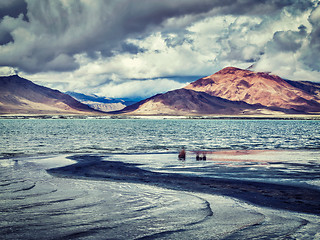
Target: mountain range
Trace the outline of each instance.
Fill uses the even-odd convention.
[[[257,72],[231,67],[227,67],[209,76],[201,78],[189,84],[183,88],[156,95],[130,105],[131,102],[119,99],[102,98],[94,95],[90,96],[78,93],[68,92],[73,97],[55,90],[40,86],[18,76],[0,77],[0,114],[41,114],[103,114],[102,111],[110,111],[108,114],[149,115],[242,115],[269,114],[320,114],[320,84],[307,81],[294,81],[283,79],[278,76],[263,72]],[[86,104],[93,106],[97,104],[102,104],[104,108],[95,107],[101,111],[95,110]],[[113,107],[105,108],[111,104]]]
[[[231,115],[248,114],[301,114],[320,113],[320,84],[306,81],[292,81],[283,79],[278,76],[269,74],[264,72],[257,72],[231,67],[227,67],[210,76],[199,79],[189,84],[184,88],[157,95],[127,107],[120,111],[113,112],[119,114],[154,115],[200,115],[223,114]]]
[[[213,96],[224,98],[233,101],[243,101],[249,104],[260,104],[269,107],[276,107],[284,109],[289,109],[304,112],[320,112],[320,84],[303,81],[291,81],[285,80],[275,75],[271,75],[264,72],[255,72],[232,67],[227,67],[210,76],[202,78],[192,83],[184,88],[207,93]]]
[[[0,77],[0,114],[75,114],[98,115],[102,114],[102,112],[96,110],[76,100],[70,96],[59,91],[38,85],[28,80],[15,75],[12,76]]]
[[[103,111],[104,112],[115,111],[120,110],[141,100],[142,99],[117,98],[113,98],[101,97],[93,94],[91,95],[86,95],[86,94],[69,91],[66,93],[82,103],[87,105],[97,110]]]

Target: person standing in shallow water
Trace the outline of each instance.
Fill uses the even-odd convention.
[[[200,160],[206,161],[206,152],[204,152],[202,153],[202,157],[200,157],[200,152],[196,152],[196,161],[202,161]]]
[[[196,160],[198,161],[202,160],[199,154],[199,152],[196,152]]]
[[[183,147],[178,156],[179,160],[185,160],[186,158],[186,153]]]
[[[202,159],[204,161],[206,161],[206,153],[204,151]]]

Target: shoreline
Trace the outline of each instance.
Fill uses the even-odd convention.
[[[26,115],[14,114],[6,114],[0,115],[0,119],[62,119],[152,119],[156,120],[167,119],[172,119],[195,120],[320,120],[320,114],[301,114],[269,115],[184,115],[186,116],[178,115],[117,115],[111,115],[106,113],[101,115],[83,115],[61,114],[52,115],[48,114],[30,114]]]
[[[241,180],[222,179],[206,177],[193,176],[189,176],[176,173],[165,173],[153,172],[141,169],[137,167],[140,164],[126,163],[119,161],[109,161],[98,155],[75,155],[68,158],[77,163],[62,167],[48,169],[47,172],[56,177],[78,179],[124,182],[143,184],[174,190],[227,196],[239,199],[254,205],[276,209],[279,209],[309,214],[320,215],[320,191],[316,189],[303,187],[270,183]]]

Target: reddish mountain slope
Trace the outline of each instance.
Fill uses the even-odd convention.
[[[52,90],[52,89],[37,85],[28,80],[21,78],[15,74],[14,76],[0,77],[0,114],[101,114],[101,112],[95,110],[86,105],[79,102],[68,95],[62,93],[57,90]]]
[[[186,86],[185,89],[196,90],[194,91],[205,92],[213,96],[219,97],[233,101],[243,101],[249,104],[259,104],[270,107],[276,107],[286,109],[292,109],[305,112],[320,112],[320,85],[309,82],[301,82],[287,81],[277,76],[266,73],[249,71],[231,67],[227,67],[210,76],[202,78]]]
[[[127,107],[120,111],[112,112],[115,114],[124,113],[138,115],[193,115],[216,114],[228,114],[232,115],[243,114],[260,113],[264,111],[273,112],[273,110],[257,105],[251,105],[244,102],[232,101],[212,96],[207,93],[184,89],[177,89],[179,90],[170,91],[163,94],[159,94],[130,106]]]

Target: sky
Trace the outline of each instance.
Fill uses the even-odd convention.
[[[306,80],[320,82],[320,7],[319,0],[136,0],[0,0],[0,75],[9,75],[16,74],[42,85],[63,91],[72,91],[114,98],[135,97],[147,98],[155,94],[179,88],[202,77],[210,75],[228,66],[267,72],[292,80]]]

